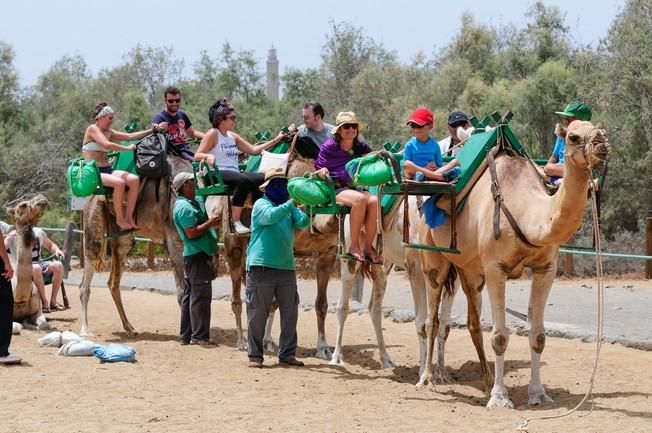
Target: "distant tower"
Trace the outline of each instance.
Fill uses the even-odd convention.
[[[277,50],[272,47],[268,52],[268,56],[266,66],[266,95],[270,100],[275,101],[279,101],[279,64],[277,56]]]

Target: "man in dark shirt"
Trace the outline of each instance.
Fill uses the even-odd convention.
[[[186,113],[180,110],[181,98],[181,93],[179,89],[175,87],[168,87],[164,93],[164,103],[166,108],[154,116],[152,120],[154,123],[167,122],[168,126],[166,136],[169,143],[172,144],[182,158],[190,161],[194,161],[194,153],[190,148],[188,141],[188,136],[197,139],[203,139],[204,133],[193,128],[190,120]]]

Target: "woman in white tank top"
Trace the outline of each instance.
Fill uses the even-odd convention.
[[[232,194],[232,216],[235,232],[239,235],[249,234],[250,230],[241,223],[240,219],[247,195],[251,193],[254,201],[262,195],[258,187],[264,182],[264,175],[260,173],[240,172],[238,165],[238,156],[240,152],[250,155],[258,155],[264,150],[274,146],[279,143],[286,137],[282,131],[273,140],[257,145],[252,145],[237,134],[232,131],[236,124],[236,118],[233,105],[224,97],[211,106],[208,114],[209,120],[213,126],[204,136],[195,155],[195,161],[204,161],[211,166],[216,166],[220,171],[224,182],[230,187]]]

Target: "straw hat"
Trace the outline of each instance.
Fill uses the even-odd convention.
[[[345,124],[356,124],[358,127],[358,132],[363,132],[365,125],[358,121],[354,112],[349,111],[347,112],[341,112],[337,114],[336,121],[336,126],[332,130],[333,135],[337,133],[340,127]]]
[[[280,168],[274,168],[267,171],[265,175],[264,183],[260,185],[259,189],[263,192],[264,192],[266,187],[272,179],[278,178],[287,179],[287,176],[285,175],[285,171],[284,169],[279,167]]]

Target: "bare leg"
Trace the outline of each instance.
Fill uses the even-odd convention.
[[[49,263],[49,272],[52,272],[52,289],[51,293],[50,304],[49,304],[51,308],[56,308],[57,304],[57,297],[60,290],[63,278],[63,264],[57,261]]]
[[[338,204],[342,204],[351,207],[351,211],[349,217],[350,229],[351,237],[350,235],[351,252],[353,253],[362,255],[362,251],[360,247],[359,239],[363,223],[364,223],[367,209],[367,199],[368,195],[354,190],[344,190],[337,195],[336,200]]]
[[[40,264],[32,264],[32,279],[35,286],[37,287],[41,301],[42,308],[47,309],[49,305],[45,290],[45,286]]]
[[[113,175],[118,176],[124,181],[127,189],[127,206],[125,218],[131,227],[137,229],[134,219],[134,212],[136,207],[140,182],[138,176],[122,171],[114,171]]]
[[[119,177],[104,173],[102,173],[101,176],[103,185],[109,187],[113,188],[113,197],[116,219],[116,224],[123,230],[131,229],[131,226],[124,216],[123,206],[125,187],[125,181]]]
[[[377,197],[369,194],[367,194],[365,221],[365,245],[364,250],[365,254],[375,255],[373,245],[376,237],[378,226],[378,206]]]
[[[238,221],[240,220],[243,209],[243,207],[241,206],[232,206],[232,221]]]

